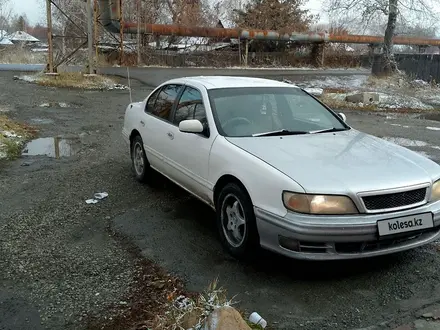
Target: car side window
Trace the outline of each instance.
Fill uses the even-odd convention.
[[[171,84],[163,87],[158,96],[153,109],[151,113],[156,116],[166,120],[168,120],[172,110],[174,103],[182,88],[183,85]]]
[[[154,108],[155,102],[159,93],[161,89],[160,88],[154,92],[149,98],[147,101],[145,109],[145,112],[150,113],[152,112]]]
[[[187,86],[182,94],[176,109],[175,115],[173,120],[173,124],[178,125],[182,120],[193,119],[197,119],[202,122],[203,125],[207,123],[205,108],[203,102],[201,93],[197,89]]]

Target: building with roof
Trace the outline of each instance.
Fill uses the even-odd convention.
[[[34,43],[39,42],[39,39],[38,39],[27,33],[23,31],[17,31],[15,32],[10,34],[6,36],[7,38],[8,39],[14,43]]]
[[[7,38],[0,38],[0,46],[7,46],[14,45],[14,43]]]

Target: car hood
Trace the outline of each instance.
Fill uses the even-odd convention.
[[[313,134],[276,137],[227,137],[226,139],[231,143],[266,162],[294,180],[303,187],[307,193],[355,193],[376,190],[403,187],[432,181],[440,177],[440,166],[431,160],[417,153],[384,140],[355,130],[351,129],[343,132]]]

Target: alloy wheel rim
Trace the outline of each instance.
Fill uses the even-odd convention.
[[[135,145],[133,155],[133,161],[136,173],[139,175],[142,175],[144,170],[144,162],[143,151],[142,147],[138,141]]]
[[[236,248],[241,246],[245,240],[246,226],[246,220],[242,205],[238,198],[234,194],[230,194],[225,197],[222,207],[221,219],[223,232],[227,240],[230,245]]]

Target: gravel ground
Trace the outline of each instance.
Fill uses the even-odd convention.
[[[154,261],[184,281],[187,290],[200,291],[218,276],[222,285],[241,302],[239,306],[243,310],[260,312],[275,329],[349,329],[365,327],[389,321],[396,322],[409,318],[420,308],[440,301],[440,258],[436,243],[410,252],[382,258],[336,263],[312,263],[296,262],[266,252],[256,264],[238,263],[221,250],[216,235],[212,211],[160,176],[152,185],[140,185],[131,177],[129,157],[120,133],[124,110],[129,98],[127,91],[100,92],[46,88],[12,80],[16,73],[0,72],[0,108],[9,110],[8,116],[35,125],[40,129],[40,137],[74,137],[75,155],[58,159],[42,156],[26,156],[16,161],[0,163],[0,321],[0,329],[94,329],[104,325],[113,329],[125,329],[124,317],[138,321],[155,313],[155,302],[161,303],[161,290],[181,289],[181,283],[150,262],[139,258],[140,254]],[[347,111],[348,121],[357,129],[396,140],[440,162],[440,131],[431,128],[440,126],[439,118],[417,119],[411,116],[381,116]],[[138,101],[150,91],[149,87],[133,81],[133,98]],[[94,206],[85,203],[94,193],[108,191],[109,197]],[[115,316],[115,306],[122,306],[137,313]],[[67,102],[71,107],[59,107],[59,103]],[[147,314],[138,303],[147,304]],[[142,296],[143,289],[152,291]],[[50,106],[39,107],[44,102]]]
[[[9,110],[8,115],[14,119],[36,125],[40,130],[40,137],[80,137],[77,154],[71,157],[59,159],[42,156],[27,156],[16,161],[0,164],[0,313],[0,329],[79,329],[85,320],[103,311],[106,306],[123,302],[134,283],[147,265],[140,265],[131,251],[127,250],[121,240],[116,240],[109,228],[110,219],[125,209],[143,203],[147,188],[137,185],[131,177],[129,159],[126,153],[121,153],[120,123],[129,97],[127,91],[93,92],[47,88],[13,80],[13,72],[0,74],[0,103]],[[84,200],[93,197],[93,193],[107,191],[110,196],[99,204],[89,206]],[[135,81],[134,96],[140,97],[149,91]],[[152,196],[146,201],[145,205],[166,205],[166,201]],[[56,106],[57,102],[66,102],[70,104],[68,108]],[[46,102],[56,107],[39,107]]]

